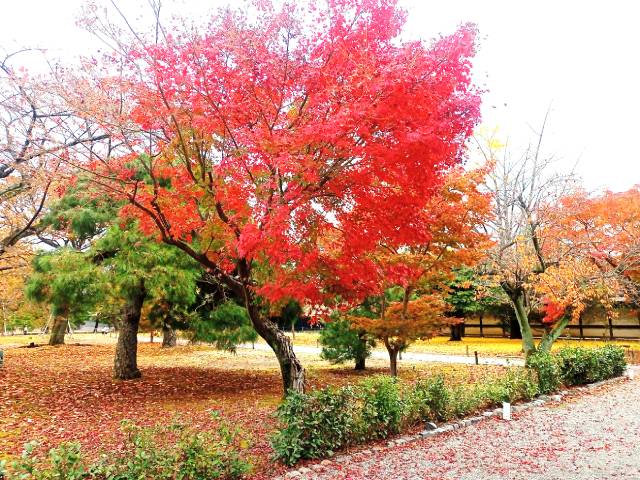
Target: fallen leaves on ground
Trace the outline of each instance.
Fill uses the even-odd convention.
[[[157,344],[140,344],[138,355],[143,378],[131,381],[112,380],[112,365],[115,348],[113,344],[80,344],[56,347],[14,348],[5,351],[5,367],[0,370],[0,452],[6,457],[18,455],[27,441],[38,440],[41,453],[63,441],[78,440],[89,455],[120,448],[123,439],[120,429],[121,420],[128,419],[142,425],[167,424],[177,415],[203,429],[213,425],[210,411],[218,411],[229,424],[240,428],[250,439],[250,457],[255,466],[255,478],[263,478],[284,471],[284,467],[270,461],[269,435],[276,427],[273,413],[281,398],[281,381],[275,357],[269,352],[241,350],[235,355],[204,346],[183,346],[164,350]],[[373,373],[386,373],[386,361],[370,361],[370,367],[366,372],[356,372],[350,367],[334,367],[310,355],[302,359],[307,368],[310,388],[354,383]],[[467,383],[500,371],[502,367],[420,364],[413,365],[404,363],[400,375],[407,381],[442,372],[452,381]]]

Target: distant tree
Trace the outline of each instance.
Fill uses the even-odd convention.
[[[239,305],[232,300],[228,300],[210,309],[204,309],[191,320],[192,341],[202,341],[214,344],[217,349],[235,352],[238,344],[255,342],[258,336],[249,318],[245,307]]]
[[[437,193],[430,198],[422,213],[415,236],[395,245],[382,242],[372,258],[378,266],[376,282],[369,280],[370,297],[380,297],[376,316],[351,317],[353,325],[364,329],[382,342],[389,353],[391,374],[397,375],[397,356],[415,340],[432,337],[453,323],[460,322],[446,316],[446,304],[444,300],[456,270],[465,265],[473,265],[480,259],[489,243],[487,236],[482,230],[490,210],[490,198],[481,188],[487,169],[483,167],[473,170],[454,169],[447,175]]]
[[[104,282],[102,272],[86,259],[86,255],[67,248],[52,252],[40,254],[34,258],[32,272],[26,283],[26,296],[31,300],[50,305],[53,321],[48,345],[59,345],[64,344],[64,338],[69,325],[83,322],[89,315],[93,307],[104,296]]]
[[[355,370],[365,370],[366,359],[370,356],[371,350],[375,345],[375,340],[363,329],[353,327],[347,318],[335,318],[325,323],[324,327],[320,330],[321,358],[336,364],[340,364],[349,361],[355,361]]]
[[[570,322],[576,320],[589,303],[599,303],[610,313],[612,301],[619,289],[619,276],[605,268],[608,246],[600,254],[589,241],[601,238],[598,232],[612,232],[617,229],[606,221],[597,228],[590,228],[589,217],[595,218],[583,208],[590,204],[573,173],[558,173],[552,156],[544,154],[542,146],[547,117],[531,145],[520,155],[513,158],[504,146],[491,137],[479,145],[486,158],[496,165],[488,178],[488,186],[494,197],[494,214],[489,225],[496,246],[488,251],[488,268],[510,301],[521,332],[523,351],[527,357],[537,350],[548,351]],[[541,311],[546,333],[536,345],[531,323]],[[588,214],[581,219],[582,212]]]
[[[416,289],[409,293],[407,289],[396,287],[387,290],[383,298],[377,305],[377,315],[367,316],[349,316],[351,323],[356,327],[364,330],[373,337],[380,340],[385,346],[389,354],[391,376],[397,376],[397,365],[398,355],[412,343],[417,340],[430,338],[441,332],[451,324],[451,320],[445,316],[445,306],[441,295],[435,294],[424,294]]]
[[[97,125],[75,114],[64,101],[52,76],[29,74],[18,62],[29,50],[6,52],[0,46],[0,275],[6,270],[29,265],[30,259],[24,260],[21,255],[29,241],[37,242],[44,227],[38,222],[46,211],[51,194],[66,179],[68,172],[68,162],[86,158],[86,152],[90,152],[97,143],[106,139],[108,135],[98,132]]]
[[[467,267],[462,267],[455,271],[455,278],[448,285],[448,293],[445,298],[448,305],[448,315],[460,321],[451,325],[451,341],[461,341],[464,319],[472,315],[483,314],[499,302],[499,298],[500,294],[498,286],[492,284],[487,280],[481,277],[478,272],[471,268]]]
[[[294,300],[288,300],[280,310],[279,315],[280,321],[290,329],[293,339],[295,339],[295,325],[300,321],[302,313],[302,308],[298,302]]]

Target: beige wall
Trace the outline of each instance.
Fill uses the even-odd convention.
[[[614,338],[640,338],[640,316],[637,311],[626,307],[616,308],[617,316],[612,319],[613,333]],[[590,338],[610,338],[610,332],[609,325],[605,314],[603,310],[594,308],[587,311],[583,314],[582,322],[583,326],[583,337]],[[503,332],[499,318],[492,315],[484,315],[482,320],[484,336],[502,336]],[[572,327],[568,328],[563,336],[568,337],[580,337],[580,330],[577,322],[572,322]],[[480,336],[480,328],[476,326],[473,327],[465,326],[465,335],[472,336]],[[467,323],[476,325],[480,322],[478,317],[471,317],[467,319]],[[542,336],[543,332],[543,328],[533,328],[534,335],[538,336]],[[616,326],[626,326],[624,329]]]

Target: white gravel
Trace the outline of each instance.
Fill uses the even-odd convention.
[[[338,463],[319,465],[295,478],[311,480],[496,480],[572,480],[619,479],[640,480],[640,379],[605,385],[589,391],[572,394],[560,403],[551,403],[515,414],[511,422],[492,418],[462,429],[402,446],[356,455]]]

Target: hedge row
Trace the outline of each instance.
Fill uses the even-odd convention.
[[[508,370],[506,375],[473,385],[449,386],[441,376],[421,380],[412,385],[404,385],[396,378],[381,375],[372,377],[355,386],[331,387],[304,394],[291,393],[277,410],[280,427],[271,440],[276,459],[293,466],[300,458],[313,459],[325,457],[344,447],[390,436],[408,427],[427,421],[444,421],[469,415],[479,410],[495,407],[505,401],[529,400],[540,394],[546,394],[558,390],[562,384],[569,386],[597,381],[621,375],[626,367],[624,352],[620,347],[606,346],[598,349],[566,348],[553,355],[540,353],[531,356],[527,363],[528,368],[516,368]]]
[[[527,366],[537,372],[540,393],[549,393],[555,391],[563,384],[567,386],[581,385],[600,381],[622,375],[627,367],[624,351],[621,347],[613,345],[606,346],[592,349],[580,347],[563,348],[554,354],[539,352],[529,357],[527,361]]]
[[[272,445],[277,459],[291,466],[303,458],[320,458],[332,455],[337,450],[346,446],[383,438],[398,433],[407,427],[427,421],[441,421],[464,416],[480,410],[498,405],[505,401],[514,401],[533,398],[538,392],[536,376],[529,369],[511,369],[502,377],[498,377],[484,383],[467,386],[448,386],[441,375],[421,380],[412,385],[404,385],[396,378],[383,375],[373,376],[357,385],[338,388],[330,387],[304,394],[290,393],[277,412],[281,428],[272,438]]]

